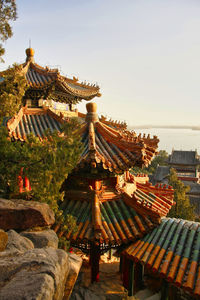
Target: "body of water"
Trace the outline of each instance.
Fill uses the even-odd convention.
[[[149,134],[152,138],[155,134],[159,139],[160,141],[158,145],[159,145],[159,150],[165,150],[170,154],[172,151],[172,149],[177,150],[197,150],[198,154],[200,154],[200,130],[184,129],[179,129],[157,128],[151,128],[149,129],[139,129],[135,130],[137,134],[142,133]]]

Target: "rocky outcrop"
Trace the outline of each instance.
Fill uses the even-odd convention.
[[[43,227],[52,225],[55,221],[54,214],[53,212],[46,203],[41,203],[34,201],[18,200],[14,200],[0,199],[0,228],[4,230],[14,229],[15,230],[24,230],[38,226]]]
[[[58,238],[55,232],[54,231],[49,229],[50,230],[40,231],[29,231],[21,232],[20,235],[26,237],[33,242],[35,248],[39,248],[50,247],[57,249],[58,247]]]
[[[82,263],[82,259],[75,255],[66,253],[66,252],[60,249],[56,249],[51,247],[41,248],[32,248],[37,245],[36,240],[34,244],[28,238],[21,235],[12,230],[8,231],[8,242],[5,251],[0,252],[0,300],[47,300],[61,300],[65,294],[65,300],[69,299],[70,294],[80,269]],[[39,237],[44,236],[46,231],[42,233],[38,234]],[[48,229],[47,231],[47,236],[51,235]],[[36,239],[37,234],[35,234],[34,239]],[[38,245],[42,245],[39,242]]]
[[[66,281],[64,295],[64,299],[69,299],[70,296],[72,292],[72,290],[76,282],[80,269],[80,268],[82,264],[82,259],[78,256],[74,254],[69,254],[69,267],[70,271],[68,275],[68,277]]]
[[[42,299],[46,300],[53,299],[62,299],[66,279],[69,272],[69,262],[67,253],[59,249],[47,248],[45,249],[34,249],[27,251],[22,255],[15,256],[15,260],[11,257],[4,258],[0,263],[0,280],[1,284],[0,295],[0,299],[4,299],[9,300],[13,299],[18,300],[24,299],[28,300],[35,299]]]
[[[33,245],[32,241],[25,237],[20,236],[18,233],[13,230],[10,230],[7,232],[8,236],[8,242],[6,248],[7,251],[14,252],[18,251],[23,253],[26,251],[30,250],[34,248],[34,243]]]
[[[69,254],[63,250],[57,249],[58,245],[58,237],[54,231],[46,228],[55,222],[54,214],[47,204],[33,201],[0,199],[0,291],[0,300],[65,300],[69,299],[71,293],[79,272],[82,263],[82,259],[75,255]],[[40,231],[34,231],[39,227]],[[19,234],[15,230],[20,232]]]

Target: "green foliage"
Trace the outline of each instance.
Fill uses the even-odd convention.
[[[13,35],[11,26],[9,22],[11,21],[15,21],[17,16],[17,11],[16,4],[15,0],[0,0],[0,39],[3,43],[4,42]],[[5,52],[5,49],[4,49],[2,44],[0,44],[0,57],[0,61],[3,62],[3,60],[1,57]]]
[[[0,108],[1,106],[0,115],[0,120],[4,117],[12,116],[17,112],[18,112],[22,104],[22,97],[24,96],[27,86],[26,80],[24,76],[21,71],[21,67],[18,65],[13,65],[13,66],[9,68],[1,74],[2,79],[4,80],[0,82]]]
[[[147,168],[143,167],[145,168],[136,167],[134,167],[131,169],[131,173],[136,175],[139,174],[149,174],[150,173]]]
[[[158,165],[163,166],[167,165],[168,153],[164,150],[160,150],[159,152],[152,161],[148,168],[147,167],[147,171],[151,174],[155,173],[156,170]]]
[[[190,190],[190,187],[184,185],[178,178],[175,170],[172,168],[170,172],[168,180],[169,180],[169,185],[173,186],[174,192],[174,200],[176,203],[171,209],[168,215],[170,217],[180,218],[183,219],[195,221],[194,205],[193,207],[190,203],[189,197],[185,194]]]
[[[66,234],[71,231],[74,233],[77,231],[76,219],[71,215],[67,214],[62,222],[60,219],[60,224],[64,224],[64,226],[62,226],[61,232],[65,232]],[[70,244],[70,243],[65,237],[61,236],[59,239],[59,247],[64,249],[67,250],[69,248]],[[63,216],[62,217],[63,219]]]
[[[63,126],[62,136],[56,132],[52,133],[47,133],[47,138],[41,141],[32,135],[29,136],[26,141],[22,143],[18,141],[11,142],[5,128],[0,128],[0,155],[1,159],[0,168],[0,190],[4,197],[11,198],[17,198],[18,197],[48,203],[55,213],[56,219],[56,224],[60,224],[60,231],[67,231],[71,225],[71,227],[75,227],[75,221],[71,217],[67,216],[65,220],[62,210],[59,210],[59,202],[63,200],[64,192],[60,192],[62,185],[68,174],[76,165],[82,149],[82,145],[79,136],[77,136],[76,131],[79,125],[76,120],[72,120]],[[26,176],[29,178],[31,185],[31,191],[20,194],[17,179],[22,169],[23,171],[23,177]]]

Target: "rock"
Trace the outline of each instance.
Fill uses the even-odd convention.
[[[8,236],[8,235],[5,231],[1,230],[0,231],[0,252],[5,250],[6,246],[7,246]]]
[[[7,245],[6,250],[13,252],[17,250],[18,251],[22,252],[26,252],[26,251],[34,248],[34,245],[31,240],[27,238],[22,236],[13,230],[10,230],[7,232],[8,236],[8,241]]]
[[[58,247],[58,238],[55,232],[54,231],[49,229],[50,230],[36,231],[29,231],[21,232],[20,235],[21,235],[28,238],[29,239],[33,242],[35,248],[39,248],[50,247],[57,249]]]
[[[39,300],[61,300],[63,296],[66,278],[70,272],[70,266],[67,253],[60,249],[47,248],[43,249],[33,249],[26,252],[22,255],[0,259],[0,300]]]
[[[24,230],[38,226],[42,227],[52,225],[55,221],[54,213],[53,212],[46,203],[40,203],[35,201],[17,200],[9,200],[0,198],[0,227],[4,230],[14,229],[17,230]]]
[[[28,272],[22,270],[22,271],[15,276],[12,280],[7,283],[6,287],[3,287],[0,291],[0,300],[34,300],[47,300],[54,299],[54,281],[52,277],[50,275],[46,274],[37,274],[37,276],[33,278],[33,275]]]
[[[72,290],[77,279],[82,263],[82,259],[76,255],[74,254],[70,254],[70,253],[68,254],[69,260],[69,265],[70,271],[67,278],[65,286],[64,297],[65,295],[64,299],[69,299],[70,296],[72,292]]]

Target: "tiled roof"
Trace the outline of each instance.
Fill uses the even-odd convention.
[[[103,249],[113,246],[118,246],[141,237],[159,224],[161,216],[167,214],[171,206],[160,198],[154,195],[148,195],[144,193],[140,187],[136,188],[135,183],[126,183],[122,188],[109,186],[102,186],[100,191],[90,190],[67,190],[65,199],[60,208],[64,211],[64,215],[71,214],[77,219],[78,228],[78,232],[74,233],[70,232],[66,234],[62,233],[75,245],[85,250],[89,248],[90,242],[95,240],[99,247]],[[131,195],[127,192],[128,188],[130,191],[130,184],[133,192]],[[171,197],[173,200],[173,195]]]
[[[138,261],[143,264],[153,272],[164,278],[168,281],[186,290],[196,296],[200,296],[200,223],[178,219],[164,218],[161,224],[150,233],[127,248],[124,252],[124,254],[135,261]]]
[[[137,136],[135,132],[130,132],[126,130],[115,129],[105,124],[99,120],[97,114],[88,112],[86,116],[86,122],[83,123],[81,127],[80,132],[83,136],[82,140],[84,145],[84,149],[79,163],[79,167],[89,166],[90,165],[93,167],[99,164],[102,164],[103,168],[111,171],[112,172],[119,173],[130,168],[135,165],[137,166],[148,165],[156,153],[157,148],[159,140],[155,135],[152,139],[150,136]]]
[[[57,88],[57,92],[70,94],[71,95],[81,98],[81,99],[90,100],[94,97],[100,95],[99,92],[99,87],[97,86],[92,86],[88,84],[79,83],[74,77],[74,79],[70,79],[63,76],[57,71],[59,70],[52,70],[47,68],[43,68],[36,64],[32,62],[28,63],[28,65],[24,64],[24,70],[26,77],[28,83],[31,88],[39,89],[44,88],[52,84],[52,83],[56,84]]]
[[[172,205],[174,204],[173,199],[174,191],[171,186],[158,184],[156,186],[152,186],[150,182],[146,182],[145,184],[136,183],[137,189],[143,194],[147,197],[153,198],[154,200],[151,205],[151,209],[155,211],[158,211],[160,216],[165,216],[169,211]]]
[[[21,108],[18,114],[9,120],[7,122],[7,126],[9,133],[9,135],[15,139],[18,139],[22,141],[26,140],[27,136],[31,133],[37,137],[41,138],[41,139],[45,137],[46,133],[45,134],[46,130],[50,130],[50,132],[57,131],[61,132],[61,124],[65,121],[60,117],[54,113],[50,110],[45,108],[33,109],[24,107],[22,108]]]
[[[185,151],[179,150],[181,151],[176,150],[175,149],[169,157],[168,163],[171,164],[191,165],[193,165],[200,164],[200,162],[198,158],[197,153],[196,151]]]
[[[155,221],[148,216],[142,215],[132,208],[127,205],[122,196],[112,200],[107,201],[99,200],[98,199],[100,214],[96,220],[94,217],[94,200],[90,201],[81,199],[81,193],[78,194],[76,200],[74,199],[66,201],[62,208],[65,214],[71,214],[77,218],[78,232],[73,235],[70,231],[66,236],[74,245],[87,244],[94,240],[99,243],[101,249],[102,245],[113,246],[118,246],[131,240],[133,241],[142,236],[155,226]],[[99,229],[95,233],[95,226]],[[98,228],[98,218],[100,224]],[[87,198],[91,199],[91,195]]]
[[[95,122],[88,120],[89,112],[86,116],[86,120],[82,124],[79,132],[82,137],[82,141],[84,145],[84,148],[77,167],[92,166],[93,168],[100,164],[106,169],[119,173],[124,171],[135,165],[140,165],[138,166],[147,165],[151,160],[156,152],[158,141],[157,137],[152,138],[148,137],[139,137],[134,133],[129,132],[125,130],[115,129],[112,128],[99,121],[96,115],[97,121]],[[46,128],[53,132],[55,130],[60,131],[60,127],[64,120],[49,109],[45,108],[38,108],[34,109],[23,107],[18,113],[17,115],[10,119],[7,123],[9,134],[16,139],[25,140],[27,135],[31,133],[40,138],[44,137]]]
[[[83,100],[81,99],[90,100],[97,96],[101,96],[99,90],[99,86],[93,84],[93,85],[81,82],[81,84],[77,78],[73,77],[72,79],[61,75],[57,69],[49,69],[48,67],[44,68],[34,62],[33,55],[30,55],[30,51],[26,51],[27,55],[27,58],[25,63],[21,65],[22,72],[26,77],[29,88],[27,92],[29,96],[30,91],[36,91],[40,92],[42,90],[46,90],[50,88],[51,92],[52,97],[56,95],[56,100],[59,96],[60,103],[62,101],[70,103],[70,97],[77,100],[76,102]],[[55,90],[51,89],[52,86],[54,86]],[[1,72],[2,75],[5,72]],[[34,51],[30,48],[29,50]]]
[[[143,212],[144,212],[148,215],[155,216],[159,217],[164,216],[168,213],[170,209],[173,204],[173,189],[171,196],[167,198],[168,197],[157,196],[156,194],[145,192],[141,188],[137,186],[135,192],[131,195],[125,192],[124,195],[125,200],[127,204],[128,204],[134,208],[139,210],[141,207]]]

